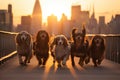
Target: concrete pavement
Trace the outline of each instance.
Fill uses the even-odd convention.
[[[104,60],[101,65],[102,66],[100,66],[96,68],[94,68],[92,62],[88,63],[90,64],[85,65],[82,67],[81,68],[78,64],[78,58],[75,58],[76,63],[76,67],[73,68],[71,65],[71,60],[69,59],[67,63],[67,66],[63,68],[57,68],[57,64],[53,64],[53,60],[51,56],[50,57],[45,67],[39,66],[37,66],[37,61],[35,57],[32,58],[31,63],[26,66],[20,66],[18,63],[18,59],[16,55],[15,57],[11,59],[4,64],[0,66],[0,80],[120,80],[120,64],[115,63],[108,60]]]

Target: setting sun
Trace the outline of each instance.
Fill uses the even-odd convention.
[[[53,14],[56,16],[57,16],[58,20],[61,18],[62,13],[65,13],[63,14],[68,15],[66,16],[70,18],[70,9],[69,11],[70,7],[70,4],[67,3],[67,1],[55,0],[56,1],[50,0],[52,1],[48,0],[50,1],[46,0],[45,4],[44,5],[43,7],[42,5],[43,17],[44,18],[45,18],[50,15]]]

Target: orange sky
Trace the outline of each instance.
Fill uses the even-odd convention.
[[[106,22],[108,22],[110,20],[111,16],[116,14],[120,14],[120,0],[40,0],[40,2],[42,10],[43,17],[43,21],[44,23],[47,19],[47,16],[51,15],[52,13],[56,15],[58,18],[59,20],[60,18],[62,13],[66,13],[64,14],[67,15],[68,19],[70,19],[71,13],[70,14],[71,10],[71,5],[80,5],[82,6],[82,10],[90,10],[88,11],[92,12],[92,8],[94,3],[96,17],[98,20],[98,16],[105,16],[106,18]],[[34,7],[35,0],[0,0],[0,9],[7,9],[7,7],[9,3],[12,4],[13,8],[14,21],[14,25],[20,24],[20,17],[23,15],[31,15],[33,10],[33,5]]]

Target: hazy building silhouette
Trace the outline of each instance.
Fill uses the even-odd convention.
[[[107,32],[107,27],[105,23],[105,16],[99,16],[99,20],[98,27],[99,25],[98,32],[98,33],[103,34],[107,33],[108,31]]]
[[[51,16],[48,16],[47,21],[48,27],[48,31],[50,35],[55,35],[59,34],[58,22],[57,18],[58,17],[52,14]]]
[[[9,21],[10,31],[14,30],[13,29],[13,16],[12,9],[12,5],[10,4],[8,5],[8,9],[9,17],[10,17],[9,19],[10,23]]]
[[[60,21],[60,29],[59,29],[61,34],[63,34],[64,26],[64,24],[67,20],[67,16],[64,14],[63,13]]]
[[[112,15],[111,21],[108,23],[108,27],[110,28],[110,33],[113,34],[120,34],[120,14],[116,14],[114,18]]]
[[[15,31],[19,32],[22,31],[26,31],[30,33],[31,23],[31,16],[27,15],[29,16],[22,16],[21,19],[21,25],[20,23],[17,27],[17,30]]]
[[[34,34],[38,32],[39,29],[40,31],[42,24],[42,12],[39,0],[36,0],[35,3],[33,10],[32,17],[31,31],[32,34]]]
[[[78,27],[82,29],[81,25],[82,26],[84,23],[87,27],[89,20],[89,11],[81,11],[81,6],[79,5],[74,5],[73,7],[72,5],[71,11],[71,15],[72,25],[70,26],[77,27]]]
[[[94,6],[93,8],[93,12],[89,20],[89,23],[87,29],[87,33],[89,33],[93,34],[98,33],[98,29],[97,18],[96,20],[95,15]]]
[[[12,9],[12,5],[10,3],[8,6],[8,10],[0,10],[0,30],[11,31],[12,31],[13,25],[13,18]]]
[[[71,33],[71,29],[72,29],[70,25],[70,20],[68,20],[66,15],[64,14],[63,13],[60,21],[60,25],[59,23],[60,27],[59,25],[60,34],[64,34],[67,38],[70,38]]]

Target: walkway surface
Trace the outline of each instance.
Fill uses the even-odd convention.
[[[82,67],[81,68],[78,64],[78,58],[75,58],[76,63],[76,67],[73,68],[71,65],[71,60],[68,60],[67,63],[67,67],[61,68],[57,68],[57,64],[53,64],[53,61],[51,56],[49,59],[45,67],[39,66],[37,66],[37,61],[35,57],[32,58],[31,63],[26,66],[21,66],[18,64],[18,60],[17,56],[15,56],[4,64],[0,66],[0,80],[120,80],[120,64],[115,63],[108,60],[104,60],[101,65],[102,66],[100,66],[96,68],[93,67],[93,63],[91,61],[89,64],[85,65]]]

